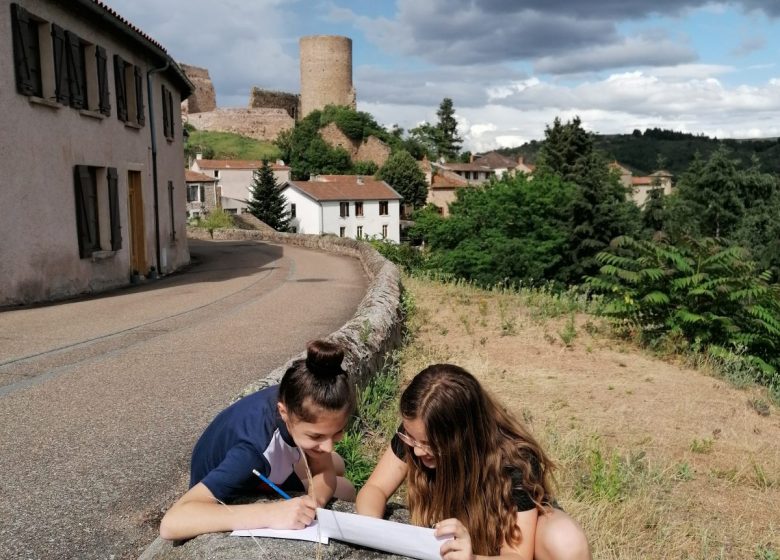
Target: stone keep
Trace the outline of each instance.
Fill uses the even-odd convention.
[[[356,108],[356,96],[352,81],[352,41],[349,37],[319,35],[302,37],[299,42],[300,54],[300,107],[301,105],[300,118],[305,117],[314,110],[321,109],[330,104]]]

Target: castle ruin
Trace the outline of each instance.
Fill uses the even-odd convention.
[[[330,104],[356,108],[356,95],[352,80],[352,39],[340,36],[317,35],[303,37],[299,40],[301,93],[297,94],[252,87],[247,108],[217,108],[213,85],[206,69],[182,64],[182,68],[196,87],[195,92],[181,107],[187,121],[197,129],[233,132],[261,140],[273,141],[281,131],[293,129],[296,121],[317,109],[321,109]]]

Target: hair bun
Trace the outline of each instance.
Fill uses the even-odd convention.
[[[325,380],[334,378],[339,375],[347,373],[340,367],[344,358],[344,351],[342,347],[336,344],[322,340],[316,340],[309,343],[307,347],[306,367],[316,378]]]

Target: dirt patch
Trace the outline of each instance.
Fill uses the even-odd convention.
[[[409,278],[405,283],[417,301],[417,337],[404,362],[404,375],[409,378],[427,364],[445,360],[468,368],[520,418],[526,421],[560,465],[558,476],[561,503],[584,524],[597,558],[744,558],[777,559],[780,552],[780,414],[759,388],[739,389],[705,373],[663,361],[610,336],[607,325],[597,318],[577,311],[576,301],[568,307],[565,300],[549,301],[546,295],[482,291],[466,285],[449,285]]]

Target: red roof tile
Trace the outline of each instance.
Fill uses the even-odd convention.
[[[441,169],[432,175],[432,179],[431,188],[435,190],[438,189],[445,189],[462,188],[470,186],[469,182],[461,176],[451,171]]]
[[[362,178],[362,184],[358,183],[358,176],[325,175],[309,181],[290,181],[289,184],[316,200],[321,201],[378,200],[399,200],[403,198],[385,182],[369,178]]]
[[[651,185],[653,181],[653,177],[641,176],[643,177],[632,177],[631,182],[632,180],[632,185],[640,186],[644,186]]]
[[[201,159],[196,161],[199,168],[204,169],[259,169],[262,165],[262,160],[213,160]],[[281,165],[274,163],[269,166],[274,170],[285,170],[289,169],[289,166]]]
[[[194,171],[189,170],[185,170],[185,182],[215,182],[219,180],[214,177],[207,175]]]

